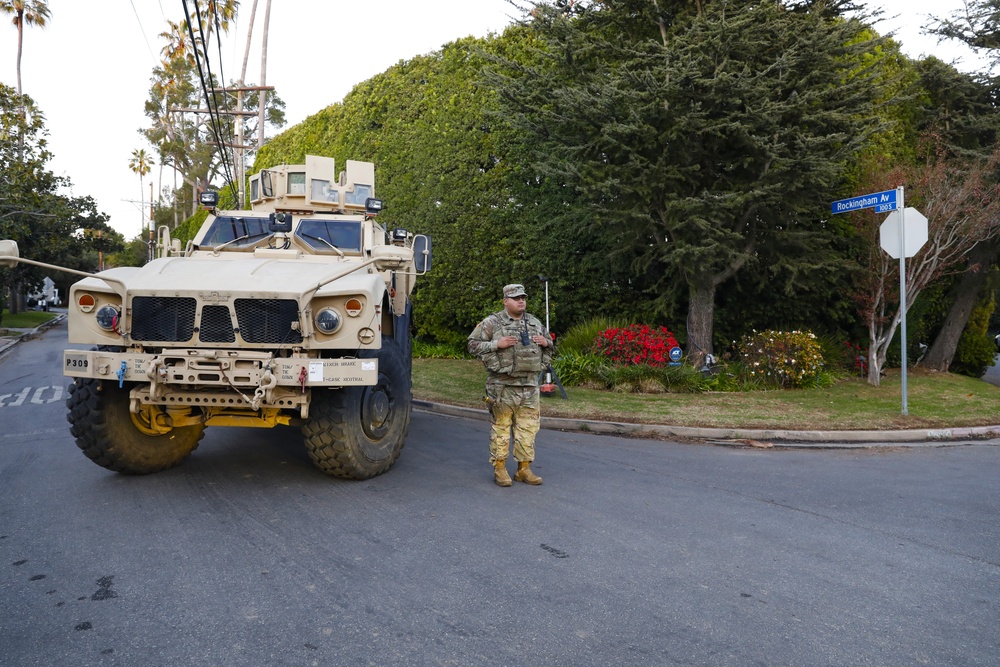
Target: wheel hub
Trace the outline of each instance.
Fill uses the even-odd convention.
[[[391,422],[392,406],[392,401],[386,386],[380,383],[366,391],[362,406],[362,427],[366,435],[373,440],[378,440],[384,437],[388,431]]]

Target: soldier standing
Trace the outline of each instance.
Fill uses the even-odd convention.
[[[491,413],[490,460],[494,467],[496,485],[510,487],[512,482],[506,468],[511,438],[514,442],[514,457],[518,464],[514,480],[534,485],[542,484],[542,479],[531,471],[530,464],[534,459],[534,441],[539,428],[539,396],[538,377],[549,365],[553,352],[553,343],[548,332],[538,319],[526,312],[526,293],[522,284],[510,284],[503,288],[504,309],[487,317],[477,326],[468,339],[468,351],[483,362],[488,372],[485,400]]]

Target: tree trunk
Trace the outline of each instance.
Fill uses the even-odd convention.
[[[175,168],[173,171],[173,195],[172,199],[173,219],[173,229],[176,229],[179,223],[178,206],[179,192],[177,184],[177,172]]]
[[[868,370],[867,380],[869,384],[876,387],[880,386],[881,370],[883,363],[880,359],[876,341],[870,339],[867,358]]]
[[[714,305],[715,285],[710,282],[706,284],[700,284],[692,282],[689,286],[689,300],[687,324],[687,357],[692,366],[700,370],[705,364],[707,355],[714,354],[712,341],[714,321]]]
[[[989,276],[990,270],[1000,251],[1000,245],[989,240],[979,244],[971,251],[969,262],[973,267],[962,275],[954,294],[954,301],[949,311],[943,326],[920,365],[924,367],[944,372],[948,371],[956,353],[958,344],[973,309]]]
[[[10,314],[15,315],[21,313],[21,293],[20,284],[11,286],[10,291],[10,297],[7,305]]]
[[[18,41],[16,65],[17,87],[17,93],[19,98],[22,94],[21,69],[24,17],[24,10],[22,9],[16,14],[15,22],[18,32]]]

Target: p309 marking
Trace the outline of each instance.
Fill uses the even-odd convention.
[[[82,370],[88,368],[89,361],[87,355],[65,355],[65,369],[78,369]]]

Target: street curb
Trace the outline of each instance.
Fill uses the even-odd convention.
[[[63,320],[67,317],[67,313],[61,313],[51,320],[42,324],[35,328],[22,333],[15,337],[7,338],[0,340],[0,358],[10,349],[23,340],[27,340],[36,335],[55,325]]]
[[[704,440],[718,445],[787,448],[845,448],[950,446],[974,441],[978,444],[1000,444],[1000,440],[994,443],[985,441],[1000,439],[1000,426],[969,427],[945,429],[914,429],[891,431],[799,431],[776,429],[751,429],[688,427],[669,425],[639,424],[543,416],[540,421],[542,428],[598,434],[656,438],[668,437]],[[413,406],[422,410],[450,416],[489,421],[488,413],[484,410],[449,405],[414,399]]]

